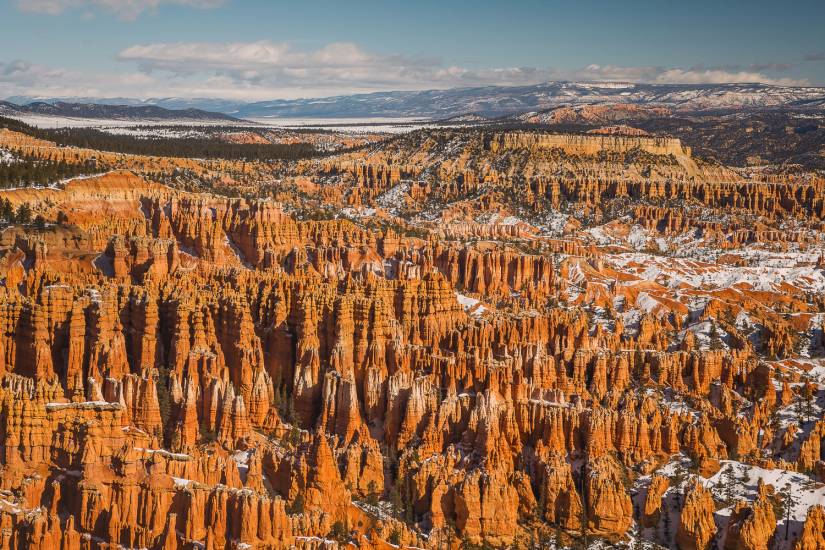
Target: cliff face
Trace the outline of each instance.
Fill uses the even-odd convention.
[[[825,445],[819,384],[808,373],[810,362],[793,362],[803,332],[807,355],[815,355],[821,327],[818,268],[799,264],[780,272],[719,257],[717,263],[634,252],[590,237],[636,239],[622,224],[583,229],[577,237],[549,238],[528,224],[469,222],[434,228],[378,213],[314,220],[295,209],[297,198],[282,188],[279,201],[184,192],[122,170],[55,189],[0,192],[0,198],[29,206],[45,223],[7,226],[0,234],[0,498],[1,549],[38,548],[266,549],[339,547],[456,547],[461,542],[505,547],[558,531],[563,540],[586,536],[617,544],[640,524],[660,542],[704,550],[712,545],[723,494],[710,481],[726,459],[813,476],[822,475]],[[523,167],[534,190],[595,209],[616,198],[692,197],[710,208],[794,216],[816,206],[816,184],[791,190],[772,184],[713,180],[714,174],[660,158],[647,177],[630,177],[625,161],[636,155],[691,155],[680,144],[657,138],[503,134],[479,139],[433,167],[438,134],[411,155],[388,144],[364,160],[351,153],[291,167],[337,205],[366,206],[386,189],[416,178],[420,200],[507,187]],[[777,519],[767,490],[732,508],[723,539],[729,548],[767,548]],[[629,212],[659,234],[726,230],[711,219],[681,215],[679,209],[640,204]],[[815,548],[821,510],[812,507],[796,547]],[[487,154],[505,149],[530,160],[523,164],[487,163]],[[450,214],[478,207],[490,218],[494,203],[483,198],[472,205],[461,199]],[[771,230],[753,227],[762,242],[781,242]],[[579,162],[578,156],[600,158],[598,171]],[[690,463],[690,474],[676,475],[674,465]],[[611,180],[621,164],[626,181]]]
[[[491,151],[496,152],[501,148],[506,149],[555,149],[560,150],[569,155],[594,155],[601,152],[624,153],[634,150],[639,150],[655,155],[669,155],[689,157],[691,153],[690,147],[684,147],[678,139],[629,136],[572,135],[523,133],[506,133],[495,136],[490,144]]]

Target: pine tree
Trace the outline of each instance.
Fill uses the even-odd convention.
[[[722,340],[715,321],[712,321],[710,326],[709,337],[710,341],[709,346],[711,350],[718,350],[723,348]]]
[[[403,519],[403,502],[399,491],[398,490],[397,485],[394,485],[390,492],[390,500],[392,508],[393,514],[397,519]]]
[[[785,519],[785,531],[784,536],[785,540],[788,540],[791,513],[794,507],[798,503],[798,499],[793,495],[793,488],[790,483],[786,483],[783,487],[781,491],[777,494],[782,512]]]
[[[7,222],[12,222],[14,219],[14,210],[8,198],[4,198],[0,204],[0,217]]]
[[[411,488],[409,486],[410,480],[408,477],[404,492],[403,499],[404,521],[411,525],[415,523],[415,519],[413,501]]]
[[[670,546],[671,532],[671,513],[670,508],[666,506],[662,506],[662,510],[663,514],[662,519],[662,530],[663,540],[661,540],[662,544],[668,547]]]
[[[814,406],[816,394],[814,385],[807,383],[803,386],[802,393],[804,416],[806,420],[812,419],[815,415]]]
[[[288,509],[288,513],[293,514],[303,514],[304,510],[304,499],[301,493],[298,493],[291,505]]]
[[[639,522],[634,523],[633,534],[634,538],[633,547],[634,550],[644,550],[645,546],[644,544],[642,532]]]
[[[158,401],[159,411],[161,419],[161,426],[158,431],[157,435],[161,442],[164,440],[164,431],[171,424],[172,402],[171,392],[168,387],[169,379],[168,369],[159,369],[158,375],[155,382]]]
[[[377,485],[375,481],[371,480],[368,485],[367,490],[366,502],[373,506],[377,506],[379,501],[379,497]]]
[[[17,224],[26,225],[30,223],[32,219],[32,211],[30,206],[26,203],[22,203],[18,208],[15,216],[15,220]]]
[[[588,505],[588,497],[586,489],[587,467],[587,455],[585,455],[585,461],[582,465],[580,476],[581,480],[582,510],[581,522],[582,530],[582,541],[584,549],[588,548],[588,532],[589,528]]]
[[[328,538],[336,541],[343,545],[348,543],[350,539],[350,535],[348,526],[343,522],[339,520],[334,523],[331,528]]]
[[[725,466],[720,470],[718,479],[714,487],[722,502],[728,505],[732,504],[732,500],[734,489],[734,481],[732,476],[730,475],[731,471],[729,467]]]
[[[298,422],[297,414],[294,405],[294,400],[292,395],[290,394],[287,400],[286,421],[292,424],[297,424]]]

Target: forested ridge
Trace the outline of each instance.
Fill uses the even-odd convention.
[[[69,178],[99,173],[102,171],[94,160],[90,160],[80,164],[70,164],[63,160],[43,159],[22,155],[14,151],[10,151],[11,159],[0,163],[0,188],[20,187],[34,185],[50,185]]]
[[[0,128],[7,128],[64,146],[71,146],[118,153],[142,155],[193,158],[217,158],[231,160],[295,160],[317,156],[321,154],[315,147],[307,143],[279,144],[247,144],[231,143],[216,137],[140,137],[125,135],[116,135],[90,128],[75,128],[43,129],[34,127],[17,120],[0,116]]]

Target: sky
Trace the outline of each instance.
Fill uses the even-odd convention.
[[[656,83],[702,83],[759,82],[784,85],[825,86],[825,0],[729,0],[678,2],[670,0],[433,0],[0,0],[0,97],[209,97],[245,101],[317,97],[378,91],[436,89],[490,85],[524,85],[553,80],[625,81]]]

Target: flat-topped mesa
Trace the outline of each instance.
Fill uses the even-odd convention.
[[[122,153],[70,146],[62,146],[50,141],[41,140],[20,132],[0,128],[0,147],[13,151],[15,155],[65,163],[72,165],[82,165],[89,162],[98,170],[127,170],[146,175],[166,174],[180,169],[194,175],[218,178],[223,183],[237,184],[236,176],[242,179],[265,177],[271,169],[271,164],[250,161],[221,159],[156,156]]]
[[[691,147],[684,146],[679,139],[662,137],[623,136],[617,135],[597,135],[547,134],[524,132],[508,132],[493,136],[489,145],[491,152],[496,152],[501,149],[558,149],[568,154],[575,155],[595,155],[601,152],[627,153],[633,150],[640,150],[655,155],[670,155],[686,157],[691,157]]]

